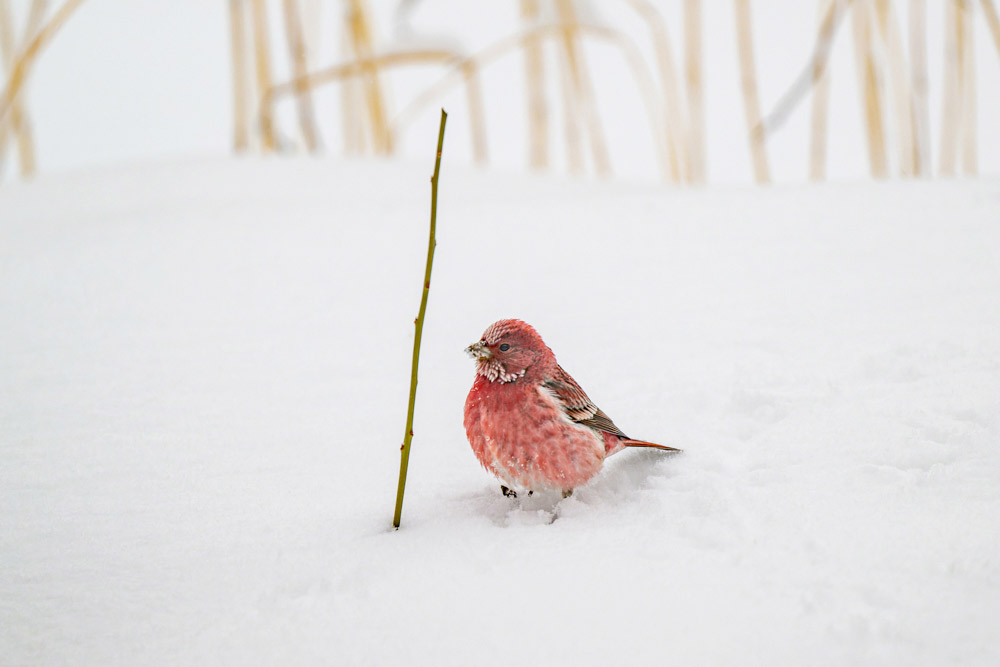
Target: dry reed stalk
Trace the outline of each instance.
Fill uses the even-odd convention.
[[[34,152],[34,144],[29,119],[22,100],[17,98],[12,106],[9,123],[0,124],[0,174],[1,172],[9,134],[13,133],[16,138],[21,177],[28,177],[34,174],[36,168]],[[3,68],[8,74],[12,72],[16,53],[19,47],[13,31],[13,16],[8,0],[0,0],[0,58]],[[45,0],[34,0],[30,8],[28,20],[20,43],[25,44],[38,29],[45,12]]]
[[[487,150],[487,139],[485,127],[485,116],[483,100],[475,61],[466,60],[461,67],[466,86],[470,123],[472,134],[473,156],[474,161],[481,164],[485,163],[488,159]]]
[[[379,154],[387,154],[391,152],[393,143],[388,121],[378,68],[377,59],[373,58],[375,50],[370,18],[365,0],[349,0],[349,21],[352,49],[358,61],[367,63],[364,68],[363,75],[367,112],[372,134],[375,152]]]
[[[573,174],[583,173],[584,167],[584,161],[582,143],[582,133],[580,129],[580,118],[574,111],[578,104],[576,97],[576,90],[572,83],[571,66],[564,51],[560,49],[558,60],[560,76],[559,78],[562,101],[564,141],[566,149],[567,170]]]
[[[13,19],[11,10],[9,0],[0,0],[0,51],[2,51],[5,60],[9,59],[12,63],[13,58],[12,54],[15,49],[13,30]]]
[[[31,123],[23,100],[17,98],[11,111],[9,124],[0,123],[0,162],[6,150],[9,131],[14,133],[17,139],[17,155],[22,177],[28,177],[35,173],[35,142],[31,130]],[[3,0],[3,14],[0,18],[0,32],[5,33],[0,41],[3,47],[3,67],[10,73],[13,69],[15,56],[21,46],[27,44],[38,32],[42,25],[48,6],[48,0],[32,0],[19,45],[15,40],[13,16],[7,1]]]
[[[264,0],[251,0],[251,8],[254,38],[254,49],[257,92],[260,106],[258,115],[262,145],[264,152],[275,150],[276,144],[273,115],[273,107],[270,103],[265,93],[271,86],[270,52],[267,14]]]
[[[362,95],[357,84],[372,71],[394,67],[418,64],[433,64],[454,65],[460,73],[463,60],[450,51],[440,50],[426,50],[383,54],[367,58],[353,60],[312,72],[304,76],[271,86],[263,95],[266,104],[273,107],[278,97],[293,93],[303,85],[311,89],[327,83],[343,81],[343,87],[345,145],[348,151],[355,149],[362,153],[364,149],[364,136],[361,119],[351,112],[359,106],[351,103]]]
[[[625,33],[599,26],[580,25],[581,34],[590,36],[607,41],[620,51],[630,70],[646,111],[657,159],[660,166],[662,177],[665,181],[677,182],[682,164],[678,161],[675,170],[672,166],[669,134],[662,105],[655,94],[656,88],[655,79],[649,71],[642,53],[634,42]]]
[[[992,0],[981,0],[981,5],[993,43],[997,50],[998,56],[1000,56],[1000,17],[998,17],[997,9],[993,4]]]
[[[960,126],[963,174],[974,176],[977,172],[977,152],[976,139],[977,135],[974,46],[974,35],[972,19],[972,7],[969,0],[959,0],[957,21],[958,37],[958,47],[961,60],[959,73],[960,79],[962,114]]]
[[[588,67],[579,42],[579,26],[571,0],[556,0],[557,11],[563,28],[562,39],[565,56],[576,102],[579,104],[587,130],[596,172],[600,175],[605,176],[611,174],[611,165],[603,132],[597,112],[594,90]]]
[[[883,119],[883,106],[880,97],[879,77],[873,52],[874,33],[872,29],[871,0],[853,0],[852,23],[855,46],[855,55],[862,100],[870,168],[873,177],[879,179],[888,177],[888,170]]]
[[[924,177],[930,177],[932,172],[930,127],[929,115],[926,40],[926,0],[910,0],[909,17],[910,71],[910,83],[913,111],[915,174]]]
[[[578,24],[578,30],[582,36],[587,36],[606,41],[619,50],[632,74],[636,86],[644,105],[657,158],[664,180],[671,180],[670,155],[665,124],[661,120],[665,117],[655,94],[656,86],[654,78],[647,68],[643,55],[636,44],[624,33],[601,26]]]
[[[295,92],[298,87],[304,84],[311,89],[326,83],[330,83],[353,77],[361,77],[372,69],[382,69],[397,66],[420,64],[445,64],[459,66],[463,60],[450,51],[432,49],[428,50],[387,53],[381,55],[358,59],[314,71],[302,77],[273,85],[264,93],[273,105],[277,97]]]
[[[22,38],[22,44],[27,42],[30,38],[37,34],[41,28],[49,5],[48,0],[32,0],[29,10]]]
[[[631,6],[647,24],[651,32],[656,55],[666,113],[666,117],[663,129],[666,145],[669,180],[673,182],[690,181],[690,172],[685,139],[687,135],[687,124],[682,106],[682,94],[666,22],[653,5],[646,0],[628,0]]]
[[[303,40],[306,53],[306,62],[315,62],[315,57],[319,49],[323,21],[320,0],[302,0],[302,12]]]
[[[249,130],[248,125],[249,117],[248,98],[249,90],[248,69],[246,61],[247,49],[245,32],[246,26],[246,19],[244,9],[244,0],[230,0],[229,4],[232,58],[233,62],[233,78],[234,130],[233,144],[236,151],[243,151],[247,149],[249,144]]]
[[[15,100],[15,110],[21,117],[19,124],[18,143],[19,156],[23,156],[22,173],[26,176],[32,175],[36,170],[36,165],[33,136],[30,121],[22,100]],[[22,37],[21,44],[26,44],[32,37],[38,33],[42,26],[48,9],[48,0],[33,0],[29,10]]]
[[[915,152],[916,139],[913,118],[912,96],[909,87],[902,41],[896,17],[889,0],[875,0],[875,14],[878,21],[879,34],[888,66],[890,83],[896,120],[896,136],[900,159],[899,168],[902,175],[908,178],[917,175]]]
[[[308,72],[307,55],[303,32],[302,23],[297,0],[282,0],[286,37],[290,51],[293,75],[298,80]],[[307,150],[311,153],[315,152],[318,147],[317,131],[310,89],[306,86],[299,86],[296,90],[296,98],[300,128]]]
[[[957,13],[957,0],[947,0],[945,11],[945,58],[942,103],[942,124],[939,173],[944,176],[954,176],[957,156],[957,148],[960,94],[959,81],[959,59],[957,39],[958,24]]]
[[[397,131],[409,123],[429,104],[437,100],[452,87],[463,81],[461,75],[463,63],[467,60],[474,61],[480,72],[490,64],[517,49],[521,49],[527,41],[541,37],[560,37],[564,27],[560,24],[547,24],[498,40],[472,56],[456,61],[440,80],[413,98],[394,119],[394,127]],[[637,89],[643,101],[655,140],[660,114],[653,94],[655,83],[644,62],[642,54],[635,44],[613,29],[578,22],[577,28],[581,36],[606,41],[621,52],[634,77]],[[570,88],[568,94],[572,95],[572,86],[561,78],[561,82]],[[393,54],[394,59],[408,54]],[[388,66],[396,63],[383,63]],[[665,160],[662,165],[666,169]]]
[[[366,149],[363,122],[361,116],[362,100],[362,93],[359,79],[353,75],[342,81],[340,88],[340,113],[345,152],[352,154],[363,154]],[[349,13],[344,12],[340,23],[341,29],[338,42],[340,55],[346,61],[353,59],[353,55],[350,45],[350,24]],[[314,80],[306,78],[307,83],[311,88],[317,85]]]
[[[10,7],[7,0],[0,0],[0,54],[2,58],[0,64],[3,68],[5,75],[9,74],[8,70],[13,66],[14,39],[11,28],[12,22]],[[11,122],[0,124],[0,177],[2,177],[6,160],[7,138],[9,132],[20,133],[20,127],[22,123],[22,117],[20,111],[20,101],[18,101],[11,114]],[[22,176],[24,171],[22,162]]]
[[[770,177],[764,142],[764,133],[760,125],[760,108],[756,83],[752,36],[752,27],[749,0],[734,0],[741,81],[748,135],[753,164],[754,178],[757,183],[766,183],[770,181]]]
[[[812,58],[812,88],[813,92],[811,115],[809,173],[810,180],[819,181],[825,179],[827,121],[830,81],[830,76],[825,66],[830,46],[826,46],[824,59]],[[818,31],[817,44],[824,40],[829,44],[837,14],[839,0],[820,0],[818,7],[820,18],[820,26]]]
[[[359,112],[362,95],[358,78],[352,77],[344,81],[341,87],[341,115],[344,139],[344,148],[347,153],[361,154],[365,152],[365,135],[362,120]]]
[[[692,182],[700,183],[705,181],[706,173],[704,119],[704,104],[702,82],[701,11],[700,0],[685,0],[684,5],[685,59],[685,74],[688,109],[688,155]]]
[[[0,0],[0,54],[3,60],[2,64],[5,70],[13,66],[13,53],[17,48],[15,44],[15,37],[13,33],[13,18],[9,0]]]
[[[525,68],[527,88],[529,142],[529,164],[534,168],[545,168],[548,164],[548,133],[549,129],[547,104],[545,94],[544,80],[545,76],[543,46],[541,38],[537,36],[524,42]],[[533,27],[538,22],[540,11],[538,0],[520,0],[522,22]]]
[[[32,66],[44,48],[54,37],[76,10],[82,5],[85,0],[67,0],[53,15],[51,19],[41,27],[27,45],[21,52],[10,71],[7,83],[0,96],[0,128],[7,122],[7,117],[17,100]]]
[[[780,127],[801,100],[812,90],[815,81],[819,80],[825,74],[834,37],[842,19],[852,0],[839,0],[830,3],[821,21],[812,55],[809,61],[780,99],[772,110],[760,123],[765,136],[770,136]]]

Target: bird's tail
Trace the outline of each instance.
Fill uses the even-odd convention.
[[[680,452],[680,449],[668,446],[645,441],[629,439],[624,439],[620,442],[626,447],[649,448],[653,448],[668,451],[673,451]]]

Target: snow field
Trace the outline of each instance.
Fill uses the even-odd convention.
[[[405,414],[412,336],[426,247],[430,164],[280,160],[184,162],[45,178],[0,190],[0,655],[11,664],[550,664],[994,664],[1000,653],[992,622],[1000,610],[1000,266],[1000,185],[995,181],[679,190],[521,177],[451,165],[446,152],[441,179],[437,250],[422,351],[414,441],[401,531],[389,531]],[[596,403],[630,435],[683,447],[682,456],[624,451],[571,497],[504,498],[470,453],[460,414],[474,372],[462,349],[501,316],[531,322]]]

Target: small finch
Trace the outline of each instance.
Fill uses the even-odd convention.
[[[516,496],[516,490],[561,490],[564,498],[598,473],[605,458],[627,447],[645,447],[678,452],[675,448],[629,438],[590,399],[580,386],[560,365],[534,328],[519,319],[499,320],[486,329],[481,339],[464,350],[476,361],[476,377],[465,403],[464,424],[468,438],[476,457],[484,467],[500,479],[502,494]]]

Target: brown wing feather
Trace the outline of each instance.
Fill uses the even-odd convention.
[[[571,420],[575,422],[597,430],[613,434],[627,439],[626,435],[616,426],[608,416],[596,406],[571,376],[563,369],[557,365],[555,376],[545,381],[544,386],[553,392],[560,401],[564,410]]]

